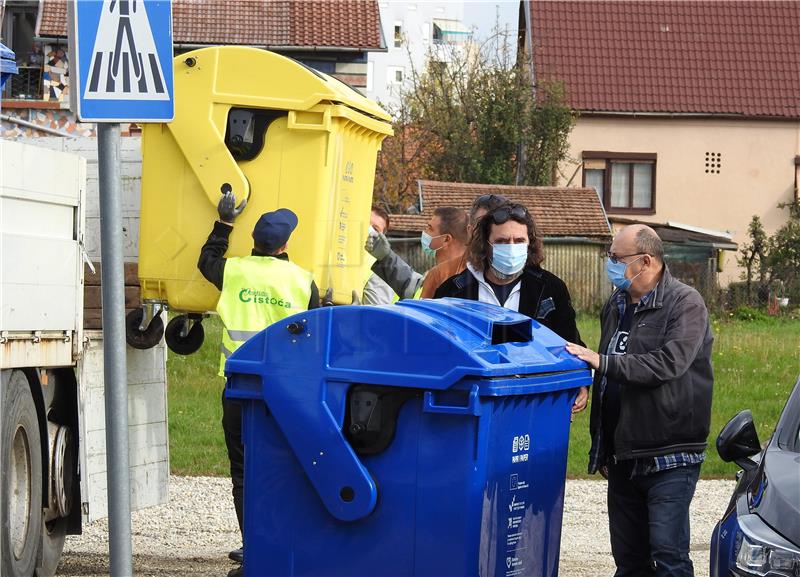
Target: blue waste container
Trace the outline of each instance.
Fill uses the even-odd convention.
[[[587,365],[566,353],[562,339],[530,318],[497,306],[455,299],[403,301],[395,306],[369,307],[345,306],[316,309],[275,324],[245,343],[228,359],[226,395],[243,403],[243,440],[245,445],[244,572],[247,577],[296,576],[388,577],[393,576],[557,576],[571,407],[579,387],[591,384]]]
[[[4,44],[0,43],[0,92],[5,88],[6,81],[10,78],[10,76],[18,73],[18,70],[15,59],[15,53]]]

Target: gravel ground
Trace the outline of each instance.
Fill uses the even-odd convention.
[[[167,577],[224,576],[233,565],[227,558],[227,552],[240,544],[230,493],[230,481],[224,478],[189,478],[172,476],[170,480],[170,504],[133,513],[132,522],[134,571],[137,576]],[[564,577],[603,577],[613,575],[614,565],[610,553],[605,502],[605,481],[567,481],[560,574]],[[708,549],[712,529],[724,510],[733,488],[733,481],[700,481],[692,507],[692,556],[697,577],[708,577]],[[108,552],[107,523],[103,520],[85,527],[83,535],[68,537],[58,575],[77,577],[100,577],[108,574]]]
[[[567,481],[562,536],[560,575],[564,577],[604,577],[613,575],[615,567],[610,551],[609,534],[607,523],[606,492],[606,481],[582,480]],[[694,564],[696,577],[709,577],[709,550],[711,534],[715,525],[723,513],[730,499],[735,483],[727,480],[700,480],[691,507],[691,547],[690,554]]]

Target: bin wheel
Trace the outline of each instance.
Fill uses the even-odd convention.
[[[164,333],[164,325],[162,320],[160,314],[154,317],[147,328],[142,331],[140,325],[144,316],[144,312],[142,308],[138,308],[129,312],[126,316],[126,341],[132,347],[138,349],[148,349],[154,347],[161,339]]]
[[[204,330],[200,320],[191,319],[186,315],[180,315],[173,318],[168,322],[165,333],[165,338],[167,345],[171,351],[181,355],[189,355],[195,352],[201,347],[204,340]]]

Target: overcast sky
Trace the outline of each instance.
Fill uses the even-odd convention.
[[[464,23],[468,28],[476,27],[479,38],[486,38],[491,32],[497,23],[502,30],[507,29],[516,37],[520,0],[464,0]]]

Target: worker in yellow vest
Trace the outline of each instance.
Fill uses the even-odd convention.
[[[246,205],[246,199],[237,206],[234,194],[227,190],[218,204],[219,219],[201,250],[198,267],[205,278],[221,291],[216,309],[224,324],[219,374],[223,376],[226,358],[252,336],[274,323],[294,314],[319,306],[319,294],[311,273],[290,262],[286,250],[290,236],[298,223],[298,218],[291,210],[283,208],[263,214],[257,222],[252,233],[254,247],[250,256],[225,258],[234,222]],[[241,437],[241,405],[227,400],[223,396],[223,417],[222,422],[230,464],[234,504],[241,532],[243,516],[244,453]],[[244,554],[241,548],[230,552],[229,557],[241,564]],[[229,577],[235,577],[242,574],[242,567],[237,567],[229,572]]]

